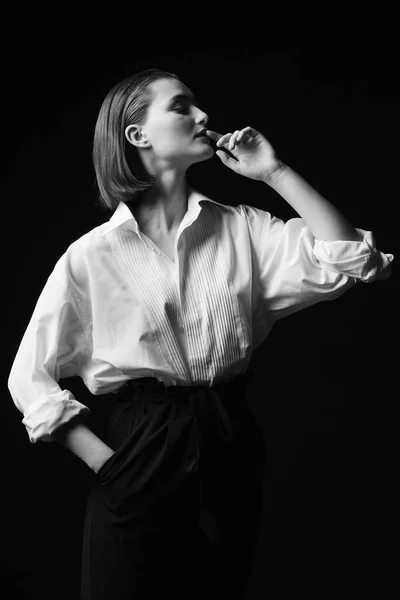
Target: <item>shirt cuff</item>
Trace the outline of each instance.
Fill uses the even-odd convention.
[[[366,283],[371,283],[376,280],[388,278],[391,274],[391,263],[394,258],[394,254],[385,254],[377,249],[375,240],[371,231],[355,228],[360,236],[360,241],[346,240],[347,241],[337,240],[333,241],[315,240],[313,252],[318,261],[326,268],[343,274],[349,276]]]
[[[37,441],[52,442],[56,440],[51,433],[77,416],[81,414],[82,419],[86,419],[91,412],[89,408],[77,401],[69,390],[62,390],[61,392],[39,397],[31,404],[27,408],[24,412],[24,417],[21,421],[26,427],[29,437],[31,443],[36,443]]]

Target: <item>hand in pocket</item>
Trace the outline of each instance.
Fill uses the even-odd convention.
[[[97,471],[96,475],[99,481],[101,487],[104,491],[106,495],[108,502],[111,502],[110,506],[114,512],[116,511],[119,505],[121,500],[119,491],[114,489],[114,483],[115,475],[113,472],[113,463],[117,454],[115,450],[111,455],[109,455]]]
[[[110,451],[112,452],[105,454],[105,458],[101,464],[97,469],[95,472],[101,479],[101,477],[111,461],[111,460],[115,454],[115,451]]]

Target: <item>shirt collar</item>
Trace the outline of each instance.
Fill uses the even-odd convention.
[[[139,228],[136,220],[128,206],[125,202],[120,201],[110,220],[103,224],[100,235],[101,238],[110,232],[126,223],[127,227],[138,234],[139,234]],[[188,186],[188,210],[183,219],[188,219],[192,222],[197,218],[202,208],[201,203],[206,202],[215,204],[219,206],[225,207],[225,205],[214,201],[199,192]]]

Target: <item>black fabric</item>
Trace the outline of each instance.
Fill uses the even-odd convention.
[[[242,597],[252,570],[257,544],[262,505],[262,484],[265,460],[265,447],[261,430],[245,400],[245,391],[250,375],[244,374],[227,383],[214,386],[168,387],[152,378],[132,379],[113,397],[104,430],[104,440],[115,452],[95,475],[88,497],[85,517],[82,560],[81,600],[131,600],[171,597],[178,599],[214,597],[238,599]]]

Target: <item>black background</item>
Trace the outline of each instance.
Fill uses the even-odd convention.
[[[145,68],[155,67],[175,72],[191,88],[210,117],[209,127],[223,133],[250,125],[261,131],[276,149],[278,155],[338,207],[356,227],[373,231],[379,250],[396,255],[398,186],[398,61],[389,12],[382,22],[341,19],[332,25],[329,10],[308,27],[300,23],[287,30],[284,7],[280,15],[257,29],[254,19],[235,18],[234,25],[206,26],[201,15],[182,30],[161,26],[161,34],[155,33],[152,20],[130,20],[121,15],[116,36],[107,35],[107,25],[98,30],[96,23],[60,28],[62,17],[44,26],[26,16],[22,28],[17,20],[4,25],[3,58],[2,128],[3,290],[7,303],[4,315],[5,347],[2,413],[2,473],[1,574],[10,591],[5,598],[78,599],[83,519],[87,492],[92,474],[84,463],[57,444],[31,444],[7,389],[8,373],[39,294],[57,259],[76,238],[111,217],[95,206],[96,193],[91,162],[92,135],[100,105],[107,91],[124,77]],[[324,302],[279,321],[266,341],[255,351],[250,365],[255,377],[248,391],[248,401],[263,429],[267,447],[268,472],[259,553],[247,598],[293,598],[307,593],[307,598],[389,597],[399,589],[398,515],[397,338],[398,281],[394,262],[392,278],[369,285],[361,283],[333,302]],[[213,158],[188,170],[189,183],[217,201],[231,205],[250,204],[286,220],[298,215],[266,185],[238,176]],[[67,382],[80,401],[92,407],[93,399],[79,379]]]

